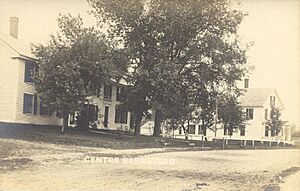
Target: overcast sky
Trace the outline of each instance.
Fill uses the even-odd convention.
[[[286,108],[283,112],[284,119],[300,124],[300,48],[299,2],[296,0],[241,0],[241,9],[249,14],[242,23],[239,33],[243,42],[255,42],[248,53],[250,64],[254,65],[255,69],[250,78],[250,87],[271,87],[276,88]],[[84,22],[89,25],[94,24],[95,20],[92,16],[88,14],[89,4],[84,0],[0,0],[0,33],[9,34],[9,16],[15,16],[19,17],[19,38],[34,43],[46,43],[49,39],[49,34],[57,32],[57,18],[59,13],[68,13],[75,14],[79,13],[84,18]]]

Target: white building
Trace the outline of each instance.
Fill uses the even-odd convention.
[[[55,112],[51,113],[41,104],[42,101],[36,94],[32,76],[36,69],[36,58],[31,52],[30,44],[22,41],[18,37],[18,18],[12,17],[10,20],[10,35],[0,35],[0,69],[1,73],[0,78],[0,122],[11,123],[29,124],[48,125],[62,125],[62,120],[57,117]],[[124,85],[117,83],[112,83],[112,85],[103,86],[101,94],[97,97],[91,97],[89,102],[90,106],[90,111],[94,111],[94,119],[98,128],[128,130],[130,122],[130,113],[117,107],[120,103],[119,98],[120,91]],[[74,118],[70,117],[70,124],[74,123]]]
[[[94,113],[91,115],[95,116],[94,120],[96,125],[96,128],[100,129],[123,130],[128,131],[130,127],[130,112],[119,107],[120,103],[121,105],[120,98],[122,89],[126,86],[119,83],[112,83],[112,85],[104,85],[101,92],[99,96],[89,97],[89,101],[88,103],[90,107],[89,112]]]
[[[207,128],[206,137],[207,139],[211,140],[214,138],[225,138],[241,140],[275,140],[290,141],[291,137],[291,130],[288,126],[284,126],[281,131],[278,135],[273,131],[266,126],[266,122],[270,117],[271,106],[277,108],[282,111],[284,108],[283,104],[276,90],[271,88],[249,88],[249,79],[245,79],[243,85],[246,92],[243,96],[241,96],[239,101],[242,107],[243,111],[248,119],[246,124],[245,129],[234,132],[233,135],[229,136],[227,131],[222,128],[222,125],[218,124],[218,125],[212,127],[213,129],[218,128],[217,133]],[[190,123],[188,130],[188,134],[185,134],[183,129],[178,129],[171,133],[171,135],[165,135],[168,136],[184,139],[188,136],[188,139],[199,140],[203,140],[203,132],[202,125],[198,124]],[[145,134],[149,134],[153,132],[153,122],[147,122],[142,128],[141,132]]]
[[[34,124],[54,125],[58,125],[62,122],[53,114],[49,114],[44,107],[40,104],[41,100],[36,95],[32,77],[32,71],[35,71],[36,67],[35,61],[35,57],[31,54],[30,45],[18,39],[18,18],[15,17],[10,19],[11,24],[10,35],[0,35],[0,69],[1,73],[0,78],[0,122]]]
[[[242,97],[240,101],[244,111],[246,114],[248,119],[245,131],[245,135],[247,138],[260,139],[274,139],[281,138],[281,136],[276,136],[274,131],[271,131],[266,125],[267,120],[270,119],[270,112],[272,107],[278,108],[278,109],[283,111],[284,107],[276,90],[271,88],[251,88],[247,90],[246,94]],[[285,129],[284,130],[280,133],[284,133]]]

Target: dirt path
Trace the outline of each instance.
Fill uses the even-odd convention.
[[[2,147],[0,158],[0,190],[6,191],[15,190],[37,191],[50,190],[85,190],[96,191],[101,190],[106,191],[121,190],[138,190],[149,191],[156,190],[189,191],[195,190],[208,191],[217,191],[222,190],[235,191],[252,191],[265,190],[267,185],[278,185],[277,176],[283,171],[292,167],[300,167],[300,150],[248,150],[204,151],[164,152],[164,149],[118,150],[73,146],[69,146],[41,143],[34,143],[23,141],[19,141],[8,139],[1,139],[0,144]],[[279,184],[283,191],[292,185],[289,181],[294,181],[287,178],[286,185]],[[5,153],[4,148],[9,148]]]
[[[286,178],[283,183],[280,184],[280,190],[283,191],[300,191],[300,173],[299,171],[295,174],[293,174]]]

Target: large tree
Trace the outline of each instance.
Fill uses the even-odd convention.
[[[197,100],[193,99],[184,100],[186,95],[193,95],[199,98],[203,92],[212,91],[214,86],[222,82],[228,84],[232,87],[235,87],[235,81],[241,78],[246,73],[246,49],[241,46],[239,42],[236,34],[238,27],[242,20],[243,16],[241,12],[231,9],[227,0],[188,0],[184,1],[178,0],[126,0],[122,1],[118,0],[89,0],[94,12],[97,17],[100,24],[107,26],[108,30],[107,32],[112,42],[119,42],[121,46],[127,49],[129,54],[132,70],[129,74],[129,81],[135,94],[128,99],[136,99],[141,101],[130,103],[146,105],[156,110],[156,120],[154,130],[154,136],[159,136],[161,120],[168,118],[168,112],[171,102],[175,108],[180,108],[184,102],[184,107],[188,107],[197,104]],[[133,111],[140,114],[146,111],[148,107],[144,107],[140,110]],[[174,94],[183,99],[174,99]]]
[[[118,79],[123,75],[121,71],[127,68],[121,64],[124,58],[119,50],[112,50],[106,43],[99,32],[93,27],[84,27],[82,19],[79,15],[75,17],[68,15],[60,15],[58,21],[59,31],[56,35],[52,35],[51,39],[47,45],[35,45],[33,51],[38,60],[38,71],[34,78],[36,90],[39,95],[43,100],[43,103],[54,109],[59,113],[62,113],[63,122],[62,129],[62,133],[68,124],[68,116],[70,112],[78,110],[85,101],[87,96],[98,95],[103,83],[108,83],[111,78]]]

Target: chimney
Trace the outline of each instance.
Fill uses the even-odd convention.
[[[10,17],[10,35],[15,38],[18,39],[18,24],[19,20],[18,17]]]

